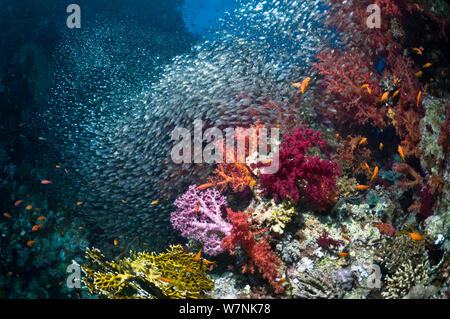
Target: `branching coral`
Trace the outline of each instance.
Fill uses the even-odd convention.
[[[172,246],[165,252],[160,254],[143,252],[136,253],[131,251],[130,257],[121,259],[117,261],[108,261],[104,255],[96,248],[86,250],[87,264],[81,266],[86,276],[82,280],[91,293],[104,298],[120,299],[165,298],[207,298],[206,292],[214,289],[214,284],[205,272],[207,267],[203,260],[197,260],[194,254],[185,252],[181,246]]]
[[[396,236],[391,239],[384,238],[380,248],[376,252],[377,260],[383,264],[387,269],[389,273],[394,273],[402,265],[410,261],[415,265],[425,262],[428,258],[428,256],[425,247],[425,241],[414,242],[408,234]]]
[[[261,227],[267,225],[271,231],[279,234],[283,234],[285,226],[289,223],[294,216],[298,213],[295,208],[287,203],[276,204],[273,199],[271,201],[262,203],[253,209],[251,209],[251,214],[252,220],[259,224]]]
[[[276,294],[281,292],[285,289],[276,279],[280,277],[278,270],[280,268],[281,264],[277,256],[272,252],[268,241],[271,236],[264,236],[260,239],[256,241],[256,237],[266,231],[266,228],[259,231],[252,231],[248,221],[248,217],[246,213],[240,212],[233,212],[230,208],[226,209],[228,213],[227,217],[231,222],[233,226],[230,235],[224,238],[222,242],[222,247],[230,252],[233,256],[238,245],[245,251],[247,257],[247,262],[242,269],[242,274],[247,272],[254,274],[256,270],[274,287]]]
[[[428,260],[428,255],[425,246],[425,241],[414,241],[407,233],[390,239],[383,239],[382,245],[376,252],[376,257],[379,262],[386,267],[388,274],[385,278],[385,284],[382,294],[385,298],[401,298],[406,295],[413,286],[417,284],[426,284],[428,279],[428,274],[430,271],[430,266]]]
[[[174,204],[179,208],[171,214],[171,222],[174,228],[181,231],[182,236],[187,238],[194,239],[202,243],[204,248],[205,253],[214,256],[224,251],[220,245],[222,238],[230,234],[231,225],[222,218],[222,208],[226,206],[226,198],[220,194],[216,189],[210,189],[203,191],[199,190],[196,185],[191,185],[186,193],[177,199]]]
[[[386,286],[382,292],[382,296],[388,299],[396,299],[401,298],[407,295],[411,288],[419,284],[425,285],[428,281],[429,277],[428,278],[429,265],[428,261],[423,262],[416,265],[413,265],[412,261],[408,261],[404,264],[402,264],[392,276],[387,276],[385,279]]]
[[[323,160],[318,156],[313,157],[307,153],[314,147],[324,148],[327,140],[321,139],[321,133],[302,126],[293,130],[291,135],[287,134],[283,136],[283,140],[279,154],[279,170],[274,174],[261,174],[260,181],[260,185],[265,195],[272,195],[278,202],[278,199],[289,199],[295,201],[299,201],[301,197],[316,206],[320,210],[325,210],[336,202],[338,195],[338,190],[336,185],[336,181],[341,172],[341,168],[336,164],[328,160]],[[262,163],[257,163],[259,167],[264,166]]]

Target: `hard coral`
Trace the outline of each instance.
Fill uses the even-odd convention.
[[[196,259],[194,254],[184,252],[182,246],[171,246],[166,253],[159,254],[143,252],[136,253],[131,252],[130,257],[121,259],[117,261],[108,261],[104,255],[97,249],[87,249],[86,256],[88,263],[81,266],[85,276],[83,281],[90,292],[103,298],[139,299],[156,298],[207,298],[205,292],[214,289],[214,284],[206,273],[206,264]]]
[[[281,264],[277,256],[272,252],[268,241],[271,236],[264,236],[257,241],[255,237],[266,231],[266,229],[258,231],[252,231],[248,221],[248,217],[246,213],[240,212],[233,212],[231,209],[227,208],[227,217],[231,222],[233,226],[230,235],[224,238],[222,242],[222,247],[227,250],[233,255],[238,245],[245,251],[247,257],[247,262],[242,269],[242,273],[249,272],[254,275],[256,268],[263,278],[267,279],[274,288],[276,293],[282,292],[284,288],[276,279],[280,277],[278,270]]]
[[[182,236],[190,239],[194,239],[202,243],[204,248],[205,253],[213,256],[224,252],[220,245],[222,238],[230,234],[231,226],[222,216],[222,208],[226,206],[226,198],[220,194],[216,189],[209,189],[205,191],[199,190],[196,185],[191,185],[186,193],[177,199],[174,204],[179,208],[171,214],[171,222],[174,228],[181,231]]]
[[[272,195],[277,202],[280,199],[289,199],[295,201],[299,201],[301,196],[305,200],[310,202],[320,210],[325,210],[334,204],[338,196],[338,190],[336,185],[336,181],[341,172],[341,168],[336,164],[328,160],[323,160],[318,156],[313,157],[307,153],[314,147],[321,149],[326,146],[326,140],[320,138],[322,133],[311,130],[304,126],[302,126],[293,130],[291,135],[287,134],[283,136],[284,140],[279,151],[279,170],[274,174],[261,174],[260,179],[260,185],[265,195]],[[265,165],[261,163],[257,163],[258,168]]]

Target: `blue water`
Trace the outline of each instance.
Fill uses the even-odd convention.
[[[188,31],[196,35],[205,36],[209,35],[212,29],[216,28],[219,24],[219,21],[226,12],[232,12],[236,5],[237,0],[185,0],[183,6],[179,9],[182,13],[184,21]]]

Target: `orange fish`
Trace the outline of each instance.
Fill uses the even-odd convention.
[[[421,100],[422,91],[419,91],[418,95],[417,96],[416,106],[418,107],[419,106],[420,98]]]
[[[35,225],[32,227],[32,231],[36,231],[39,230],[42,226],[40,223],[39,225]]]
[[[75,203],[77,204],[76,205],[80,206],[83,205],[84,202],[83,201],[79,201]]]
[[[195,212],[196,214],[199,210],[200,206],[200,204],[197,204],[196,209],[195,207]]]
[[[157,200],[155,200],[151,202],[151,205],[157,204],[159,201]]]
[[[369,188],[369,186],[367,185],[359,185],[358,184],[357,189],[361,190],[365,190]]]
[[[394,98],[398,95],[400,90],[396,90],[393,94],[393,98]]]
[[[113,246],[117,246],[118,243],[117,240],[114,240],[113,244],[115,245]]]
[[[200,189],[205,189],[210,187],[214,185],[211,183],[205,183],[207,184],[203,184],[197,187],[197,189],[202,190]]]
[[[40,210],[40,208],[35,208],[35,209],[38,213]]]
[[[371,183],[376,176],[377,176],[379,168],[378,167],[377,165],[374,169],[374,171],[372,177],[371,177],[370,181]]]
[[[293,83],[292,86],[296,88],[300,88],[301,87],[301,83],[299,82],[295,82],[297,83]]]
[[[363,143],[367,142],[367,137],[366,139],[365,137],[361,139],[358,145],[362,145]]]
[[[421,77],[423,75],[423,71],[419,70],[421,71],[419,71],[414,74],[416,78],[417,77]]]
[[[172,282],[170,280],[164,277],[159,277],[159,280],[169,283]]]
[[[64,169],[65,173],[68,174],[68,170],[66,169]]]
[[[422,50],[418,48],[413,48],[411,49],[417,52],[417,54],[422,55]]]
[[[371,172],[371,170],[368,164],[367,163],[363,163],[365,164],[365,166],[369,172],[370,174]]]
[[[424,68],[428,68],[433,64],[431,63],[427,62],[429,63],[424,64],[423,67]]]
[[[15,205],[16,207],[20,205],[23,201],[24,200],[18,200],[14,203],[14,207]]]
[[[339,133],[336,133],[335,137],[336,141],[337,141],[339,137]]]
[[[201,248],[198,253],[195,255],[194,260],[199,260],[201,255]]]
[[[415,7],[419,10],[421,9],[419,4],[418,3],[414,3]]]
[[[393,75],[393,80],[394,84],[397,84],[398,83],[398,79],[394,76]]]
[[[379,149],[381,152],[384,146],[384,144],[380,142],[379,147]]]
[[[339,252],[338,255],[342,257],[346,257],[350,255],[349,254],[348,252]]]
[[[3,213],[3,216],[7,218],[12,218],[12,217],[8,212],[4,212],[6,213]]]
[[[126,203],[126,201],[122,199],[121,201],[122,203]]]
[[[42,221],[46,219],[46,217],[45,216],[41,216],[37,218],[38,221]]]
[[[52,183],[52,181],[48,180],[42,180],[41,183],[42,184],[46,185]]]
[[[286,278],[284,277],[282,278],[277,282],[282,283],[286,281]]]
[[[19,126],[17,127],[22,127],[26,124],[23,123],[21,123],[17,125]]]
[[[59,165],[54,166],[57,168],[61,168],[61,166]]]
[[[405,161],[405,156],[402,149],[401,145],[399,145],[398,148],[398,152],[402,159]]]
[[[382,98],[381,96],[380,102],[384,102],[388,97],[389,95],[389,91],[388,91],[384,93],[383,92]]]
[[[425,238],[421,235],[416,233],[409,233],[410,237],[415,241],[421,241]]]
[[[31,247],[32,246],[36,243],[35,242],[34,240],[30,240],[27,242],[27,246]]]
[[[204,259],[203,258],[203,262],[207,264],[215,264],[217,263]]]
[[[214,267],[213,266],[212,264],[209,268],[209,271],[212,271]]]
[[[24,208],[27,210],[31,210],[33,208],[32,205],[29,205]]]
[[[346,234],[342,233],[342,237],[347,240],[351,242],[351,240]]]
[[[371,93],[371,91],[368,85],[369,84],[363,84],[361,87],[361,89],[366,88],[367,91],[370,95]]]
[[[306,77],[308,78],[305,78],[301,84],[301,93],[303,94],[308,86],[308,85],[310,81],[310,77]]]

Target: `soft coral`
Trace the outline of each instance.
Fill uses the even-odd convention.
[[[315,206],[320,210],[325,210],[331,206],[337,200],[338,192],[336,181],[341,172],[341,168],[335,163],[322,159],[318,156],[313,157],[307,153],[313,147],[324,148],[327,140],[321,139],[321,133],[316,131],[311,130],[304,126],[302,126],[293,130],[291,135],[286,134],[279,150],[279,170],[274,174],[261,174],[260,179],[260,186],[266,195],[272,195],[276,200],[289,198],[295,201],[299,201],[301,196]],[[258,168],[265,165],[261,163],[257,163]]]

